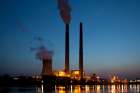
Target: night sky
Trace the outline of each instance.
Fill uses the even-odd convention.
[[[78,41],[79,35],[79,23],[83,21],[84,33],[84,70],[88,73],[96,73],[106,77],[109,73],[113,74],[117,74],[123,77],[131,78],[135,78],[140,77],[140,0],[68,0],[72,10],[71,12],[70,35],[70,69],[78,69],[78,49],[79,45]],[[63,69],[64,64],[65,44],[65,26],[63,21],[60,16],[57,3],[57,0],[0,0],[0,75],[7,73],[7,74],[11,74],[32,75],[39,74],[41,71],[42,64],[40,60],[36,58],[36,50],[31,48],[39,47],[40,43],[47,47],[49,50],[53,50],[54,53],[53,58],[53,70],[59,70]],[[36,39],[39,37],[41,40]]]

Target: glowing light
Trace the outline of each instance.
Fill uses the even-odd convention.
[[[65,87],[61,86],[57,89],[61,90],[65,90]]]
[[[41,93],[44,93],[44,87],[45,86],[41,85]]]
[[[78,74],[79,76],[79,71],[74,71],[74,74]]]
[[[111,83],[114,83],[114,80],[111,80]]]
[[[115,85],[112,85],[111,88],[111,93],[116,93],[115,89]]]
[[[100,93],[100,85],[97,85],[97,93]]]
[[[70,87],[71,93],[73,93],[73,86],[71,85]]]
[[[99,79],[101,77],[98,76],[95,78]]]
[[[44,82],[42,79],[41,83],[43,84]]]
[[[91,92],[90,91],[90,89],[88,85],[85,86],[86,92],[87,93]]]
[[[58,93],[66,93],[66,91],[64,90],[58,90]]]
[[[58,77],[70,77],[70,75],[65,73],[65,71],[62,70],[54,72],[54,75]]]
[[[81,93],[81,90],[79,85],[77,86],[75,86],[73,92],[74,93]]]
[[[73,78],[79,80],[80,78],[80,71],[78,70],[73,70],[71,73],[71,78]]]
[[[56,86],[56,93],[66,93],[66,88],[63,86]]]
[[[65,76],[65,72],[64,71],[60,71],[59,73],[58,71],[59,75],[57,76]]]

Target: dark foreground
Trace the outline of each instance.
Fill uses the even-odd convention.
[[[110,83],[104,80],[105,81],[100,80],[99,82],[82,80],[79,81],[70,79],[68,78],[63,78],[49,77],[45,77],[41,79],[35,79],[31,77],[22,76],[18,77],[10,77],[6,75],[2,77],[0,77],[0,93],[140,93],[140,84],[139,82],[131,83],[133,82],[124,83],[118,82],[114,83]]]
[[[140,85],[132,84],[134,85],[76,85],[62,86],[58,86],[58,85],[51,89],[51,90],[47,88],[45,88],[47,87],[43,85],[37,86],[14,86],[16,87],[12,86],[8,87],[8,86],[6,87],[2,86],[4,87],[0,87],[0,93],[140,93]]]
[[[120,85],[129,84],[127,85],[134,84],[138,84],[136,85],[140,84],[140,80],[137,81],[139,82],[128,82],[130,81],[124,82],[119,81],[114,82],[110,82],[110,80],[104,79],[95,80],[89,79],[90,80],[84,79],[79,80],[75,79],[72,79],[68,77],[64,77],[48,76],[44,76],[41,78],[36,78],[25,76],[19,76],[13,77],[6,75],[1,77],[0,78],[0,86],[38,86],[42,84],[49,86],[50,86],[51,89],[53,87],[51,86],[60,85],[64,85],[62,86],[71,85],[110,85],[114,84],[116,85]]]

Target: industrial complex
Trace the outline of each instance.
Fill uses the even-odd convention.
[[[40,51],[37,53],[39,56],[39,57],[42,61],[43,66],[42,67],[42,71],[41,75],[44,76],[54,75],[58,77],[71,77],[77,79],[83,79],[84,75],[84,71],[83,68],[84,70],[83,66],[84,68],[83,63],[83,25],[80,21],[79,39],[79,69],[73,70],[68,69],[70,68],[69,64],[70,66],[69,57],[69,24],[67,24],[65,25],[66,29],[65,34],[65,62],[64,69],[58,71],[54,71],[52,67],[52,61],[53,63],[52,59],[53,61],[52,57],[53,58],[51,54],[50,55],[50,51],[46,51],[46,50],[42,48],[42,51]]]

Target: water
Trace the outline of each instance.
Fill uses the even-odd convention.
[[[55,86],[55,88],[51,90],[46,89],[42,84],[40,87],[7,87],[3,88],[5,87],[0,87],[0,93],[140,93],[140,85],[83,85],[85,86],[77,85],[73,85],[65,87],[66,86]]]

